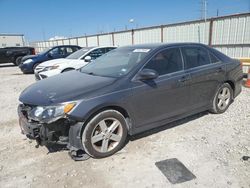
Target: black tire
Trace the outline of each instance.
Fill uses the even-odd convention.
[[[215,95],[213,100],[212,109],[210,109],[210,111],[211,113],[220,114],[225,112],[228,108],[232,102],[233,100],[233,91],[231,87],[228,83],[225,83],[221,85],[217,91]],[[225,97],[224,102],[225,105],[222,107],[220,104],[220,100],[222,100],[220,96],[222,95],[223,90],[229,92],[229,97]],[[229,99],[226,99],[227,98]]]
[[[70,71],[75,70],[74,68],[67,68],[63,70],[62,73]]]
[[[92,118],[86,125],[86,126],[83,131],[82,136],[82,142],[85,152],[89,154],[91,156],[95,158],[102,158],[107,157],[112,155],[121,149],[125,144],[127,136],[128,130],[127,131],[126,121],[123,115],[117,111],[115,110],[106,110],[102,112],[101,112]],[[113,134],[118,135],[120,140],[117,142],[112,140],[111,135],[108,139],[108,134]],[[92,144],[92,139],[96,136],[101,136],[102,134],[102,139],[93,143]],[[119,124],[115,130],[111,133],[110,132],[112,131],[107,131],[115,124]],[[106,131],[101,130],[101,125],[100,127],[101,122],[105,122],[106,127]],[[107,143],[107,151],[99,151],[105,148],[103,143]],[[110,126],[108,125],[110,122]],[[98,133],[95,132],[98,131]],[[113,122],[111,121],[114,120]]]
[[[18,66],[22,63],[21,62],[22,56],[20,56],[16,58],[14,64]]]

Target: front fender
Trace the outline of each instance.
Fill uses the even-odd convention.
[[[119,107],[127,111],[128,115],[129,113],[128,103],[127,101],[128,95],[131,95],[130,89],[126,89],[126,90],[114,92],[112,93],[83,100],[77,106],[69,115],[70,116],[76,120],[79,121],[83,121],[81,122],[88,120],[93,114],[102,109],[107,107],[114,106]]]

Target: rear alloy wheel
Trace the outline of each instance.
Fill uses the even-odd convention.
[[[127,130],[126,121],[123,115],[118,112],[114,110],[107,110],[102,112],[97,115],[87,123],[82,135],[82,141],[85,151],[91,156],[95,158],[101,158],[109,156],[120,150],[124,145],[126,140],[127,134]]]
[[[216,113],[221,113],[225,112],[231,103],[233,98],[233,92],[231,87],[228,83],[224,83],[218,90],[213,101],[213,109],[212,107],[211,112]]]

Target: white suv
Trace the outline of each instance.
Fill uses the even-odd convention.
[[[35,68],[35,76],[36,80],[40,80],[49,77],[68,71],[78,69],[84,66],[93,60],[110,51],[116,48],[117,47],[111,46],[104,46],[100,47],[89,47],[83,48],[73,53],[65,58],[50,60],[40,64]]]

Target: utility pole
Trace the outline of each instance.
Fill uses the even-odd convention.
[[[207,15],[207,0],[202,0],[201,5],[201,19],[205,19],[204,20],[206,23]]]
[[[46,39],[46,36],[44,28],[42,28],[43,41],[47,40]]]
[[[207,0],[204,0],[204,20],[206,23],[207,15]]]
[[[206,41],[206,29],[207,13],[207,0],[201,0],[201,20],[202,20],[204,20],[204,22],[202,25],[202,21],[201,22],[198,28],[198,38],[200,44],[200,42],[203,43]],[[201,26],[203,25],[203,28],[201,32],[201,28],[200,26]],[[202,41],[201,38],[201,34],[202,36]]]

